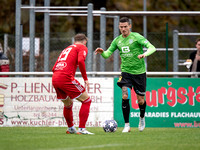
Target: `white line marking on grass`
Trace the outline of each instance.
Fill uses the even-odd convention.
[[[67,150],[71,150],[80,149],[87,149],[98,148],[111,147],[121,146],[125,144],[103,144],[105,145],[101,145],[87,146],[77,147],[67,149],[69,148],[65,149]]]
[[[86,146],[78,147],[65,148],[61,148],[57,149],[56,147],[56,150],[72,150],[83,149],[87,149],[100,148],[109,147],[113,147],[125,145],[126,146],[130,146],[130,144],[125,144],[127,145],[123,144],[105,144],[103,145]],[[55,150],[53,149],[47,149],[50,150]]]

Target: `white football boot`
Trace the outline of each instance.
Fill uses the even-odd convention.
[[[131,129],[129,123],[125,123],[125,126],[122,132],[123,133],[131,132],[130,131]]]
[[[75,127],[73,126],[69,128],[68,128],[66,132],[66,134],[76,134],[77,132]]]
[[[140,130],[138,131],[143,131],[145,127],[145,117],[142,118],[140,117],[138,129]]]
[[[88,131],[84,128],[79,128],[77,134],[88,134],[92,135],[95,134]]]

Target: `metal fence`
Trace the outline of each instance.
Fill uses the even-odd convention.
[[[106,61],[98,56],[95,56],[92,52],[95,48],[95,44],[99,43],[100,47],[107,47],[107,43],[105,41],[110,43],[110,38],[109,40],[105,39],[106,18],[114,18],[114,32],[114,37],[116,37],[118,30],[117,28],[119,20],[119,16],[123,15],[132,16],[143,16],[144,22],[144,34],[146,37],[146,29],[145,17],[148,16],[200,16],[200,11],[146,11],[145,7],[143,11],[106,11],[105,7],[100,10],[93,10],[93,5],[94,4],[90,3],[86,6],[50,6],[50,0],[44,0],[44,7],[38,7],[35,0],[29,0],[29,6],[25,6],[22,4],[22,0],[16,0],[15,38],[15,71],[23,71],[22,66],[22,61],[21,48],[22,44],[21,40],[23,35],[23,29],[20,24],[21,24],[21,8],[29,12],[29,36],[30,40],[29,63],[29,71],[38,71],[34,69],[42,69],[42,65],[44,65],[43,71],[49,71],[52,66],[50,61],[52,55],[49,49],[51,39],[49,35],[50,31],[49,29],[50,21],[50,16],[83,16],[87,17],[87,23],[88,49],[89,51],[86,62],[86,67],[88,71],[105,71],[110,70],[118,71],[120,62],[118,53],[116,51],[113,56]],[[38,58],[34,58],[34,46],[35,36],[35,14],[36,12],[44,13],[44,36],[39,39],[44,38],[44,45],[43,49],[44,53]],[[165,57],[165,65],[163,62],[163,52],[158,52],[146,60],[148,64],[147,70],[165,70],[166,67],[168,71],[172,70],[171,63],[167,64],[171,61],[171,52],[169,52],[169,58]],[[96,39],[92,37],[96,34],[93,31],[93,16],[100,16],[100,43],[96,42]],[[157,37],[157,41],[151,40],[150,36],[148,34],[148,38],[157,48],[165,45],[161,44],[163,39],[166,36]],[[173,67],[176,67],[177,61],[174,56],[173,61],[174,62]],[[44,60],[43,64],[39,62],[40,58]],[[95,63],[100,61],[100,65]],[[158,41],[159,45],[160,46],[156,46]],[[148,59],[153,60],[151,63]],[[157,66],[161,63],[161,67]],[[52,57],[55,58],[55,53]],[[175,69],[173,68],[173,72]],[[167,54],[168,57],[168,51]],[[39,64],[39,66],[36,65]]]
[[[173,33],[173,40],[174,46],[173,52],[174,50],[173,63],[173,71],[177,71],[181,70],[184,66],[184,62],[188,59],[191,52],[196,50],[195,44],[196,46],[196,40],[199,36],[200,38],[200,33],[182,33],[177,30],[174,30]]]
[[[169,40],[168,59],[166,62],[166,54],[165,41],[166,41],[165,37],[165,33],[161,33],[148,33],[148,40],[157,48],[156,52],[147,58],[147,71],[166,71],[166,66],[168,65],[168,71],[173,71],[173,43],[178,41],[177,45],[179,45],[178,56],[176,61],[178,64],[178,71],[188,71],[186,67],[182,65],[185,60],[189,58],[189,54],[195,49],[195,41],[198,35],[193,35],[187,36],[185,35],[179,36],[179,39],[173,39],[173,33],[169,33]],[[49,65],[49,72],[54,64],[61,51],[72,43],[72,35],[68,35],[67,33],[50,33],[50,42]],[[8,57],[10,61],[10,70],[11,72],[15,71],[15,35],[4,35],[4,42],[2,43],[4,51],[6,51]],[[44,71],[44,34],[36,34],[36,38],[39,38],[39,55],[35,57],[35,71]],[[120,57],[115,58],[113,54],[110,58],[106,59],[103,68],[105,69],[102,71],[120,71]],[[92,71],[101,71],[101,60],[100,62],[101,56],[99,55],[93,55]],[[29,53],[23,53],[23,62],[22,71],[29,71]],[[93,51],[100,46],[100,42],[99,38],[101,33],[93,33]],[[107,38],[105,47],[108,48],[113,39],[113,33],[106,32],[106,36]],[[114,59],[118,59],[117,70],[114,69]],[[113,52],[117,54],[117,51]],[[25,44],[30,44],[28,43],[22,43]],[[0,36],[3,37],[3,35]]]
[[[190,77],[194,78],[196,76],[200,75],[200,72],[147,72],[147,76],[150,77],[181,77]],[[47,76],[52,76],[53,74],[53,72],[0,72],[0,76],[2,75],[6,75],[10,77],[15,77],[15,76],[19,77],[30,76],[38,76],[42,77]],[[115,77],[120,76],[121,72],[115,72],[111,71],[113,72],[87,72],[88,77],[100,77],[104,76],[105,77]],[[79,77],[81,76],[81,72],[76,72],[76,76]]]

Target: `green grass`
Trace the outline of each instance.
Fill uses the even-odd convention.
[[[131,133],[122,133],[122,128],[118,128],[118,130],[114,133],[105,133],[102,128],[86,128],[90,131],[95,133],[95,135],[83,135],[65,134],[66,128],[60,127],[0,127],[0,149],[3,150],[78,150],[82,149],[99,150],[158,150],[190,150],[200,149],[200,141],[199,143],[200,135],[200,128],[146,128],[143,132],[139,132],[137,128],[131,128]]]

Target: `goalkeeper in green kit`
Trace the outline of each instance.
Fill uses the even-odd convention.
[[[130,126],[129,122],[130,108],[129,100],[131,95],[131,90],[133,86],[135,92],[137,96],[138,103],[140,110],[140,116],[139,125],[138,127],[139,131],[143,131],[145,127],[145,116],[146,102],[144,98],[146,90],[146,68],[144,59],[145,57],[150,55],[156,51],[155,47],[146,39],[141,35],[139,33],[133,32],[130,31],[131,27],[130,21],[128,17],[124,17],[120,19],[119,23],[119,27],[121,34],[113,40],[109,48],[105,52],[102,48],[98,48],[94,51],[97,55],[98,53],[102,55],[102,57],[106,58],[110,57],[113,52],[117,49],[119,50],[121,59],[121,75],[118,80],[117,84],[122,90],[122,110],[125,123],[125,126],[122,132],[130,132]],[[143,50],[143,46],[144,47],[148,48],[146,52],[144,54]]]

